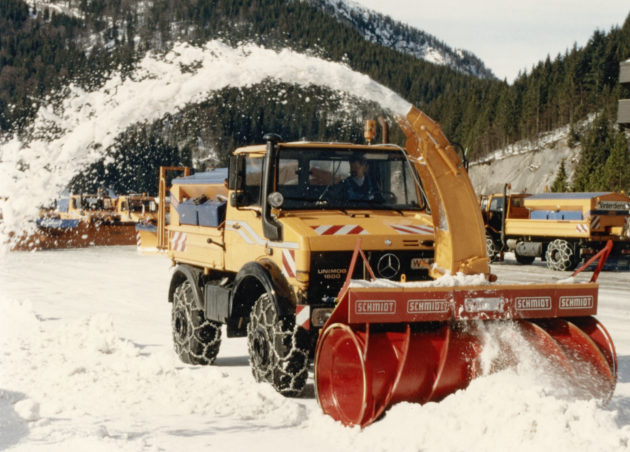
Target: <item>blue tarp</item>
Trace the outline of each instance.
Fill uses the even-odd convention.
[[[574,193],[546,193],[533,195],[526,198],[525,197],[525,201],[530,200],[558,199],[560,200],[565,199],[589,199],[602,196],[611,194],[613,192],[576,192]]]
[[[69,229],[77,227],[81,221],[78,219],[68,219],[46,218],[41,218],[36,221],[37,226],[44,228]]]
[[[182,185],[189,184],[220,184],[224,183],[228,176],[228,168],[218,168],[211,171],[204,172],[200,172],[190,176],[184,177],[179,177],[172,180],[172,184],[178,184]]]
[[[136,231],[141,230],[151,231],[153,232],[157,231],[157,226],[150,224],[136,223],[135,227]]]

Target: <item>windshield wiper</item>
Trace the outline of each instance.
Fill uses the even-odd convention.
[[[329,183],[317,199],[317,201],[322,201],[322,199],[327,193],[330,188],[333,184],[332,182],[330,183]]]

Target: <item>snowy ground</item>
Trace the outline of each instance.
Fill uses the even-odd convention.
[[[365,429],[345,428],[321,413],[313,394],[311,378],[305,397],[285,400],[266,385],[255,383],[248,369],[246,343],[241,339],[225,339],[215,367],[193,367],[180,363],[172,350],[170,334],[170,310],[165,298],[169,276],[169,262],[165,257],[137,255],[134,247],[114,247],[0,255],[0,451],[179,451],[183,450],[330,451],[529,451],[536,450],[573,451],[618,451],[630,449],[630,279],[627,273],[604,272],[601,276],[600,318],[612,334],[619,354],[620,372],[616,393],[608,406],[567,396],[559,385],[545,385],[536,363],[477,379],[465,390],[452,395],[440,403],[395,405],[383,419]],[[502,281],[530,282],[549,281],[566,276],[537,265],[522,267],[509,262],[492,267]]]

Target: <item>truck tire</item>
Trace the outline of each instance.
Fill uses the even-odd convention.
[[[487,254],[490,262],[495,262],[499,260],[499,256],[500,252],[499,247],[496,242],[491,235],[487,234],[486,237],[486,242]]]
[[[547,245],[546,256],[546,263],[548,268],[557,271],[566,271],[575,269],[579,261],[576,251],[576,248],[567,241],[563,239],[555,239]]]
[[[258,298],[251,312],[247,329],[249,360],[253,375],[257,382],[268,382],[280,393],[289,397],[299,396],[305,385],[308,373],[308,344],[306,331],[295,327],[294,319],[290,316],[283,318],[278,314],[276,305],[272,301],[266,292]]]
[[[186,279],[176,288],[173,294],[172,311],[171,319],[174,347],[177,354],[184,363],[202,365],[208,365],[213,363],[219,351],[221,339],[221,324],[206,319],[203,310],[196,306],[193,290],[190,281]]]

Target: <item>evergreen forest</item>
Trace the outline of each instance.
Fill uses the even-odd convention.
[[[40,106],[50,101],[50,96],[72,82],[91,90],[102,85],[113,73],[127,74],[147,51],[164,52],[177,40],[200,44],[210,39],[221,39],[231,44],[251,42],[275,49],[288,47],[334,61],[341,61],[387,86],[440,122],[448,138],[466,148],[469,160],[479,158],[496,149],[522,139],[534,140],[539,134],[570,123],[574,141],[582,143],[582,158],[575,178],[569,185],[564,167],[559,168],[554,190],[628,190],[630,186],[630,160],[627,137],[615,123],[618,98],[630,98],[630,90],[619,85],[619,63],[630,58],[630,14],[620,27],[595,31],[583,49],[575,45],[562,54],[550,56],[519,76],[511,85],[490,75],[479,78],[452,67],[435,65],[378,43],[366,40],[358,27],[341,22],[314,1],[284,0],[155,0],[149,3],[129,0],[69,0],[53,2],[75,13],[66,15],[55,8],[34,9],[21,0],[0,0],[0,135],[22,134]],[[337,119],[341,96],[319,88],[303,88],[266,82],[247,89],[229,89],[151,124],[137,124],[119,137],[107,152],[111,158],[93,165],[73,181],[73,190],[90,190],[101,184],[122,191],[154,191],[158,165],[198,164],[203,154],[212,151],[216,160],[206,165],[224,165],[233,147],[260,142],[263,132],[276,131],[286,140],[309,139],[361,140],[363,115],[382,115],[376,106],[354,101],[358,113],[352,122]],[[273,93],[281,89],[292,93],[284,104],[273,102]],[[595,118],[586,130],[578,130],[576,124],[594,114]],[[319,99],[317,107],[305,98]]]

